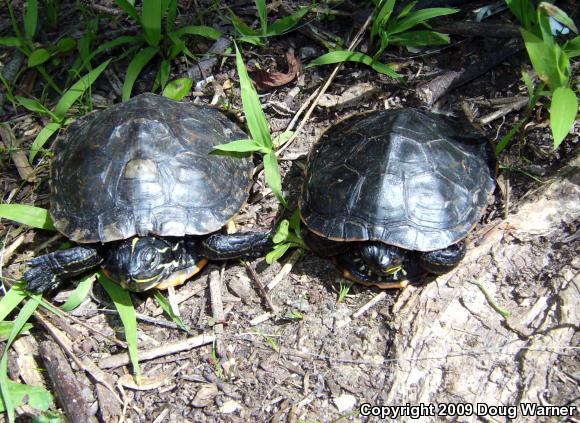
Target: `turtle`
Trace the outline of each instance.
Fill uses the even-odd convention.
[[[108,278],[132,291],[143,291],[155,287],[161,289],[181,284],[201,270],[208,260],[226,260],[244,257],[253,258],[263,255],[271,245],[270,231],[224,234],[219,231],[241,208],[245,202],[252,182],[252,161],[250,157],[235,157],[212,154],[213,147],[219,144],[247,138],[245,133],[216,109],[176,101],[148,92],[106,109],[91,113],[75,121],[55,143],[50,175],[50,214],[57,230],[77,245],[33,258],[23,276],[29,289],[35,292],[45,292],[57,288],[63,281],[100,267]]]
[[[346,278],[365,285],[373,285],[383,288],[402,288],[408,284],[405,274],[405,264],[412,264],[428,273],[443,274],[456,266],[466,254],[465,237],[479,220],[495,187],[496,163],[493,148],[486,138],[466,122],[419,109],[405,108],[374,111],[352,115],[326,130],[312,147],[307,160],[306,174],[299,200],[304,239],[308,247],[320,256],[331,257]]]

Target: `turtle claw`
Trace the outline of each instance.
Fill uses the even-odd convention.
[[[37,293],[44,293],[52,290],[58,287],[62,281],[58,276],[51,272],[50,265],[46,256],[40,256],[32,259],[29,263],[29,269],[24,274],[24,280],[26,281],[28,290]]]

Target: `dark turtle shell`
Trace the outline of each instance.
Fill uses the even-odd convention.
[[[105,110],[92,113],[76,121],[61,140],[57,141],[51,171],[51,213],[57,229],[74,241],[83,243],[116,241],[138,235],[179,236],[211,233],[222,227],[241,207],[246,200],[251,183],[251,158],[237,158],[209,153],[215,145],[246,138],[246,134],[217,110],[174,101],[154,94],[144,94]]]
[[[495,162],[493,151],[489,143],[467,123],[462,124],[439,115],[414,109],[401,109],[371,112],[347,118],[326,131],[312,149],[308,160],[306,176],[300,201],[302,220],[311,231],[326,238],[338,241],[358,241],[375,240],[410,250],[429,251],[445,248],[463,238],[478,220],[490,194],[494,188]]]

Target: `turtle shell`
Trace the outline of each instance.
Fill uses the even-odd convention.
[[[302,220],[309,229],[319,235],[335,241],[362,241],[373,240],[415,251],[431,251],[444,248],[464,238],[478,220],[495,185],[495,162],[493,150],[488,141],[466,123],[457,122],[443,116],[414,109],[378,111],[352,116],[328,129],[310,151],[300,202]]]
[[[251,183],[252,159],[210,154],[215,145],[246,138],[246,134],[217,110],[175,101],[153,94],[142,94],[128,101],[88,115],[76,121],[62,138],[56,142],[51,170],[51,214],[57,229],[72,240],[82,243],[116,241],[137,235],[180,236],[212,233],[222,227],[241,207],[246,200]]]

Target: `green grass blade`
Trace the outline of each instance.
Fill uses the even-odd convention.
[[[141,23],[145,36],[145,38],[150,46],[154,47],[158,46],[161,38],[162,8],[161,0],[143,0]]]
[[[392,68],[385,64],[378,62],[368,55],[358,52],[353,52],[344,50],[340,50],[327,53],[317,58],[307,65],[306,68],[314,66],[332,64],[349,61],[361,63],[371,67],[376,71],[395,78],[401,78],[401,75],[395,72]]]
[[[27,295],[25,291],[25,282],[19,282],[14,284],[10,290],[3,297],[0,301],[0,320],[5,320],[8,315],[18,306]]]
[[[166,28],[166,32],[172,32],[174,27],[175,22],[177,13],[177,0],[165,0],[166,4],[167,3],[166,7],[167,11],[166,19],[165,20]]]
[[[230,20],[235,29],[237,33],[242,34],[240,35],[251,37],[260,35],[259,33],[250,27],[244,22],[236,15],[230,10]]]
[[[213,151],[226,152],[242,152],[240,153],[249,152],[258,152],[267,153],[271,150],[266,149],[263,145],[259,144],[252,140],[237,140],[231,142],[219,145],[213,147]]]
[[[3,353],[0,362],[0,391],[8,416],[8,420],[12,422],[15,420],[15,414],[14,410],[15,404],[10,394],[9,385],[9,379],[7,374],[8,354],[9,348],[40,303],[41,296],[40,294],[30,295],[29,299],[21,309],[17,317],[14,321],[14,325],[8,339],[5,344]]]
[[[536,13],[532,4],[529,0],[504,0],[512,12],[520,22],[525,29],[529,30],[535,25],[536,21]]]
[[[259,17],[260,21],[261,31],[262,35],[266,35],[268,28],[267,15],[267,11],[266,4],[265,0],[255,0],[255,2]]]
[[[42,104],[36,100],[23,97],[19,96],[16,96],[15,99],[19,105],[20,105],[33,112],[45,115],[51,115],[51,112]]]
[[[111,59],[109,59],[82,77],[66,91],[60,99],[55,108],[55,115],[62,121],[70,108],[85,92],[96,80],[109,64]]]
[[[257,93],[249,76],[240,52],[236,44],[236,64],[241,86],[241,94],[244,112],[250,132],[254,141],[268,150],[272,150],[272,140],[267,121],[260,102]]]
[[[400,33],[412,28],[417,25],[433,18],[456,13],[460,10],[459,9],[449,8],[430,8],[416,11],[409,14],[405,17],[394,24],[387,26],[387,32],[390,34]]]
[[[34,159],[37,154],[52,135],[60,129],[61,125],[60,123],[52,122],[45,126],[40,132],[35,139],[31,147],[29,154],[29,161],[32,163]]]
[[[132,3],[131,3],[126,0],[115,0],[115,1],[119,7],[135,20],[136,22],[140,23],[140,18],[137,11]]]
[[[107,278],[99,271],[98,279],[113,301],[118,311],[124,327],[126,340],[128,345],[128,351],[133,367],[137,384],[141,384],[141,373],[138,358],[137,330],[136,313],[129,294],[127,291]]]
[[[263,158],[265,177],[265,181],[282,204],[287,208],[287,204],[282,194],[281,182],[281,178],[279,166],[275,153],[272,151],[271,153],[265,154]]]
[[[374,42],[374,38],[378,35],[382,28],[389,19],[393,11],[395,0],[387,0],[381,7],[381,8],[374,19],[371,29],[371,42]]]
[[[79,283],[77,287],[72,293],[65,303],[60,307],[63,311],[68,312],[73,310],[79,306],[83,302],[90,292],[92,288],[95,279],[95,275],[93,274],[89,276],[82,279]]]
[[[144,37],[140,35],[136,36],[121,36],[114,39],[106,43],[102,44],[95,50],[93,54],[91,54],[91,58],[108,50],[124,44],[138,44],[144,42]]]
[[[173,99],[178,101],[183,99],[187,95],[191,89],[193,82],[192,78],[179,78],[168,83],[165,87],[163,91],[163,96]]]
[[[188,25],[190,26],[185,26],[178,28],[175,32],[180,38],[184,35],[193,35],[202,36],[212,40],[216,40],[220,38],[222,34],[219,30],[206,26],[198,26]]]
[[[299,21],[307,14],[310,9],[307,7],[303,7],[291,15],[282,18],[276,21],[268,27],[266,35],[269,36],[275,36],[283,34],[298,24]]]
[[[578,109],[578,100],[572,89],[568,87],[559,87],[553,92],[550,108],[550,125],[554,140],[554,149],[558,148],[561,143],[568,134],[574,123]]]
[[[160,87],[163,89],[165,88],[168,82],[169,77],[170,73],[170,61],[165,59],[161,62],[158,73],[158,79]]]
[[[52,220],[47,210],[42,208],[21,204],[0,204],[0,218],[4,218],[12,220],[25,225],[41,229],[51,230],[55,230]]]
[[[563,55],[566,60],[565,54],[557,44],[551,45],[546,44],[544,41],[532,33],[520,27],[521,34],[531,62],[540,79],[552,89],[565,85],[566,80],[566,76],[559,67]]]
[[[24,29],[25,35],[28,41],[32,42],[33,39],[36,32],[38,19],[38,4],[37,0],[28,0],[27,5],[26,12],[24,18]]]
[[[160,50],[156,47],[146,47],[136,54],[129,64],[122,89],[122,102],[126,101],[130,98],[133,86],[137,78],[143,69],[153,58]]]
[[[175,315],[168,300],[161,291],[156,289],[154,292],[154,296],[159,305],[164,311],[174,322],[178,326],[185,331],[189,331],[190,329],[182,320],[179,316]]]
[[[423,30],[425,31],[408,31],[391,37],[390,40],[391,44],[412,47],[420,47],[436,45],[442,45],[449,44],[450,40],[449,35],[433,31]]]
[[[20,39],[16,37],[0,37],[0,45],[7,47],[21,47],[22,43]]]
[[[38,66],[46,62],[50,59],[51,55],[51,54],[47,49],[43,48],[41,48],[34,50],[28,57],[28,67],[30,68]]]

